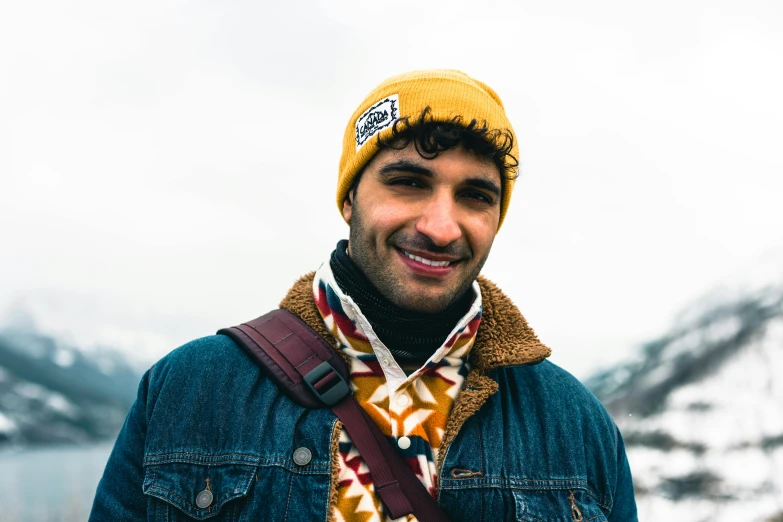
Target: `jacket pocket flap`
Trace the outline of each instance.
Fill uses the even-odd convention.
[[[162,500],[176,507],[192,518],[203,520],[217,515],[225,503],[240,497],[245,497],[250,489],[256,467],[251,465],[235,464],[223,464],[216,466],[210,466],[190,463],[171,462],[146,466],[143,487],[144,493]]]
[[[517,519],[523,521],[572,522],[599,522],[607,520],[606,515],[594,498],[586,490],[580,489],[570,490],[523,490],[514,492],[515,501],[517,505]]]

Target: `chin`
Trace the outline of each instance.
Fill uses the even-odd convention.
[[[437,313],[446,309],[453,301],[453,296],[440,295],[428,296],[424,296],[420,293],[410,296],[406,296],[393,300],[398,307],[416,312],[429,313]]]

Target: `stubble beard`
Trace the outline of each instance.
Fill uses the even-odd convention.
[[[405,309],[425,313],[437,313],[445,310],[463,296],[470,288],[486,262],[489,252],[480,260],[469,274],[453,289],[447,289],[434,297],[424,296],[408,289],[404,281],[392,271],[383,266],[381,260],[374,254],[375,250],[372,240],[368,235],[364,226],[360,209],[356,204],[356,198],[354,198],[349,235],[350,258],[378,291],[396,306]],[[393,241],[399,230],[386,239],[386,246],[391,250],[396,250]],[[459,263],[465,263],[473,260],[472,256]]]

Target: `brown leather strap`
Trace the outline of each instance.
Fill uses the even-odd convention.
[[[290,398],[298,404],[311,409],[329,407],[311,391],[303,377],[324,362],[328,363],[336,372],[343,382],[347,382],[348,370],[344,360],[326,341],[298,318],[289,312],[279,309],[241,325],[220,330],[217,334],[223,334],[230,337],[259,364],[264,368]],[[349,388],[346,386],[338,391],[349,392]]]
[[[229,336],[260,366],[265,369],[286,395],[299,405],[309,408],[329,407],[341,421],[368,467],[376,490],[392,518],[397,518],[413,513],[420,522],[448,522],[448,518],[412,470],[402,459],[352,394],[348,382],[349,374],[345,362],[333,347],[296,316],[280,308],[240,326],[222,329],[217,333]]]

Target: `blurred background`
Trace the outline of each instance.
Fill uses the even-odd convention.
[[[486,82],[501,95],[521,143],[521,169],[511,208],[483,273],[512,297],[559,364],[584,381],[604,401],[625,434],[642,521],[783,521],[783,284],[783,4],[774,1],[544,2],[190,2],[165,0],[125,3],[73,0],[6,3],[0,15],[0,519],[12,521],[84,521],[113,441],[134,398],[140,376],[154,361],[181,344],[275,308],[295,278],[318,267],[347,232],[333,201],[342,134],[355,105],[385,77],[416,68],[457,68]]]

